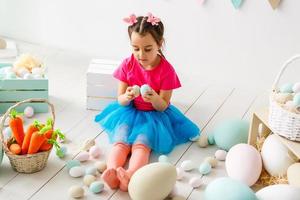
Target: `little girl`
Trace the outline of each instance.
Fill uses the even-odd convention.
[[[102,178],[110,188],[114,189],[119,187],[122,191],[127,191],[129,181],[135,171],[148,163],[151,150],[158,153],[167,154],[173,149],[175,145],[187,142],[190,139],[199,136],[199,128],[181,113],[177,108],[170,104],[170,100],[172,95],[172,90],[181,87],[180,82],[174,69],[171,64],[167,61],[162,53],[161,48],[164,41],[164,26],[160,20],[150,13],[146,16],[141,16],[137,17],[133,15],[123,20],[129,24],[128,32],[134,54],[124,60],[119,67],[112,75],[119,80],[118,93],[118,101],[109,105],[99,114],[95,117],[95,121],[99,123],[106,131],[113,146],[107,161],[107,169],[102,173]],[[149,85],[151,89],[137,96],[133,86],[136,85],[140,87],[145,84]],[[127,171],[123,167],[130,152],[131,154]]]

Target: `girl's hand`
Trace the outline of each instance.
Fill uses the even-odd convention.
[[[127,101],[130,101],[134,99],[134,95],[133,88],[131,87],[127,87],[125,93],[123,94]]]
[[[149,102],[152,103],[158,98],[159,98],[159,96],[152,88],[151,90],[146,92],[142,97],[145,102]]]

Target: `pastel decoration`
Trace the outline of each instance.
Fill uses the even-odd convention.
[[[64,158],[67,152],[67,147],[65,146],[61,146],[59,150],[56,151],[56,155],[60,158]]]
[[[80,152],[78,155],[77,155],[75,159],[79,160],[80,162],[84,162],[88,160],[89,158],[89,153],[85,151]]]
[[[196,166],[195,167],[195,163],[190,160],[186,160],[181,163],[181,168],[185,171],[189,171],[193,170]]]
[[[176,168],[177,176],[177,180],[181,180],[184,176],[184,170],[182,168],[178,167]]]
[[[94,193],[96,194],[102,192],[104,188],[104,183],[100,181],[96,181],[90,184],[92,185],[89,186],[89,190]]]
[[[4,136],[5,140],[6,139],[10,138],[12,134],[11,129],[10,127],[6,127],[3,132]]]
[[[199,172],[204,175],[206,175],[210,173],[211,172],[211,168],[212,168],[210,164],[208,162],[204,162],[200,165],[199,170]]]
[[[240,143],[247,143],[248,140],[249,124],[247,121],[236,119],[232,120],[229,120],[222,123],[215,128],[214,133],[214,139],[216,143],[217,146],[222,149],[227,151],[233,146]]]
[[[44,69],[40,67],[35,67],[37,68],[33,68],[31,72],[32,72],[32,74],[36,75],[37,74],[43,76],[44,74]]]
[[[293,92],[296,93],[300,93],[300,82],[298,82],[294,84],[292,90],[293,88]]]
[[[76,160],[69,160],[68,162],[67,160],[66,166],[68,170],[69,168],[69,170],[74,167],[76,166],[80,166],[80,161]]]
[[[38,74],[34,74],[33,77],[35,79],[42,79],[44,77],[42,75]]]
[[[78,186],[72,186],[70,187],[68,192],[70,197],[75,198],[82,198],[84,195],[84,189],[82,187]]]
[[[283,93],[292,93],[293,91],[293,84],[291,83],[287,83],[283,85],[280,87],[280,92]]]
[[[269,0],[270,5],[271,5],[274,10],[279,6],[281,0]]]
[[[197,142],[198,146],[202,148],[204,148],[208,146],[208,138],[206,134],[202,134]]]
[[[295,94],[295,95],[293,99],[293,102],[296,107],[299,107],[300,105],[300,93],[299,93]]]
[[[204,199],[207,200],[215,200],[219,199],[226,200],[258,200],[254,192],[245,184],[236,180],[227,177],[223,177],[213,180],[206,188],[204,194]]]
[[[84,151],[88,151],[91,147],[95,145],[95,140],[93,139],[86,139],[81,146],[80,150]]]
[[[177,173],[176,172],[176,168],[172,165],[168,163],[156,162],[157,163],[152,163],[142,167],[135,172],[131,178],[128,188],[128,192],[131,198],[131,199],[138,200],[142,199],[143,200],[165,199],[171,192],[176,182]]]
[[[96,177],[92,175],[88,174],[89,175],[85,175],[83,179],[83,181],[86,186],[90,186],[92,182],[93,183],[95,180],[96,182]]]
[[[215,152],[215,156],[217,160],[221,161],[225,161],[226,160],[227,152],[223,150],[218,150]]]
[[[1,142],[0,145],[0,166],[3,160],[4,152],[3,147]]]
[[[260,154],[253,146],[246,144],[237,144],[229,150],[229,151],[226,158],[225,165],[228,176],[233,179],[240,181],[249,186],[250,186],[254,185],[259,178],[262,170],[262,160]]]
[[[89,153],[91,157],[96,158],[98,158],[100,156],[101,152],[101,150],[99,146],[95,145],[96,146],[92,146],[89,150]]]
[[[289,184],[300,188],[300,163],[297,163],[293,164],[288,168],[287,173],[287,177]]]
[[[103,161],[100,161],[96,162],[94,166],[95,166],[100,173],[102,173],[106,170],[107,166],[105,162]]]
[[[208,133],[210,134],[207,134],[208,139],[208,143],[211,145],[214,145],[215,143],[214,137],[213,133]]]
[[[290,93],[276,93],[273,97],[275,101],[281,104],[284,104],[288,101],[293,100],[293,95]]]
[[[286,175],[288,167],[294,163],[295,163],[291,153],[287,147],[280,141],[279,140],[276,135],[272,134],[267,137],[264,142],[262,146],[261,153],[262,158],[264,167],[269,174],[273,176],[279,176]]]
[[[256,195],[259,200],[269,200],[273,199],[288,200],[295,200],[299,199],[300,195],[300,188],[298,187],[293,186],[285,184],[276,184],[278,185],[273,185],[265,187],[260,190],[256,192]],[[277,198],[274,198],[275,197]]]
[[[203,182],[201,178],[202,177],[192,177],[189,181],[189,185],[194,188],[197,188],[201,186]]]
[[[34,76],[30,73],[26,73],[25,75],[24,73],[23,79],[34,79]]]
[[[208,162],[211,166],[213,168],[215,168],[217,165],[218,164],[218,160],[216,158],[212,157],[206,157],[204,160],[204,162]]]
[[[69,172],[70,176],[71,176],[75,178],[77,178],[83,176],[85,172],[83,167],[79,166],[74,166],[76,167],[72,167]]]
[[[25,117],[29,118],[33,117],[34,113],[34,108],[30,106],[26,106],[28,107],[25,107],[24,112]]]
[[[151,91],[151,87],[149,85],[145,84],[141,86],[140,91],[141,95],[144,96],[147,91]]]
[[[135,85],[131,88],[133,89],[133,93],[134,97],[138,97],[140,94],[140,87],[137,85]]]
[[[97,173],[97,168],[95,166],[91,166],[87,168],[86,167],[85,174],[88,175],[96,175]]]
[[[169,160],[168,156],[164,155],[160,155],[158,159],[158,162],[169,162]]]
[[[206,0],[198,0],[198,2],[201,6],[202,5],[204,4]]]
[[[0,49],[6,49],[7,45],[6,41],[4,39],[0,38]]]
[[[234,7],[237,9],[242,5],[243,0],[231,0]]]

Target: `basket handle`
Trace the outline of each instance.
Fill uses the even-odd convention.
[[[277,76],[272,86],[272,91],[275,92],[280,79],[283,73],[286,69],[289,64],[296,60],[300,58],[300,54],[299,54],[297,55],[296,55],[292,57],[284,63],[281,69],[277,75]]]
[[[10,113],[12,109],[16,108],[17,107],[22,104],[27,103],[47,103],[51,109],[51,113],[53,118],[53,125],[54,127],[55,118],[55,114],[54,105],[50,103],[47,99],[39,98],[34,98],[30,99],[27,99],[19,102],[9,108],[6,112],[1,119],[0,124],[0,141],[2,142],[3,146],[7,152],[8,150],[8,149],[4,141],[3,130],[4,124],[6,119]]]

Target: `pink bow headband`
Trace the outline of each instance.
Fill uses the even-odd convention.
[[[159,25],[157,24],[161,21],[160,18],[158,18],[152,15],[152,13],[148,13],[147,15],[148,19],[147,17],[147,22],[151,23],[154,27],[154,25]],[[130,16],[123,19],[123,21],[129,24],[130,26],[136,23],[137,22],[137,18],[135,14],[131,14]]]

